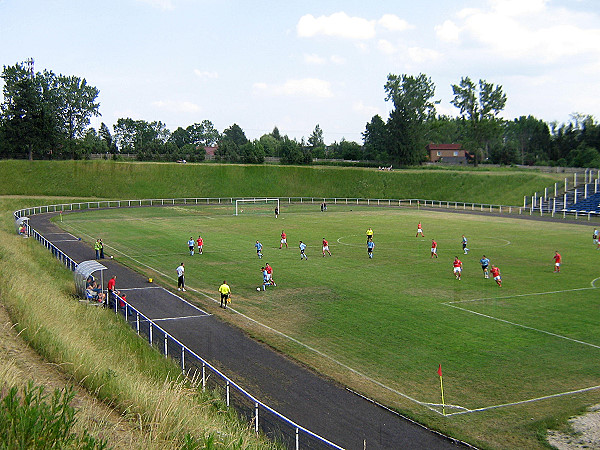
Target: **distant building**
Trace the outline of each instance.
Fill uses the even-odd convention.
[[[216,151],[218,147],[216,146],[205,146],[204,148],[206,153],[205,158],[207,160],[214,160],[215,156],[215,151]]]
[[[470,155],[462,148],[461,144],[428,144],[426,147],[430,162],[438,162],[452,164],[466,164]]]

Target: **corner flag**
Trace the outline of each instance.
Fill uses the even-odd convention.
[[[443,387],[442,370],[441,365],[440,363],[438,369],[437,373],[440,378],[441,395],[442,403],[442,411],[444,416],[446,415],[445,413],[445,409],[444,392]]]

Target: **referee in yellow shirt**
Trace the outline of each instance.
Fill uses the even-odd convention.
[[[231,292],[230,288],[227,283],[225,279],[222,285],[219,287],[218,291],[219,291],[221,295],[220,299],[220,306],[226,309],[227,302],[230,296],[230,292]]]

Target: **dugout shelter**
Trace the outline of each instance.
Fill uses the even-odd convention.
[[[92,275],[99,284],[99,287],[104,291],[103,271],[108,268],[94,260],[87,260],[89,261],[84,261],[78,264],[74,272],[74,278],[76,291],[80,296],[85,297],[86,286],[88,278]]]

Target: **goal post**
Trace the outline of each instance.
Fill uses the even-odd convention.
[[[280,202],[279,198],[247,198],[243,199],[235,199],[235,215],[237,216],[241,214],[268,214],[266,213],[274,214],[275,208],[279,210]]]

